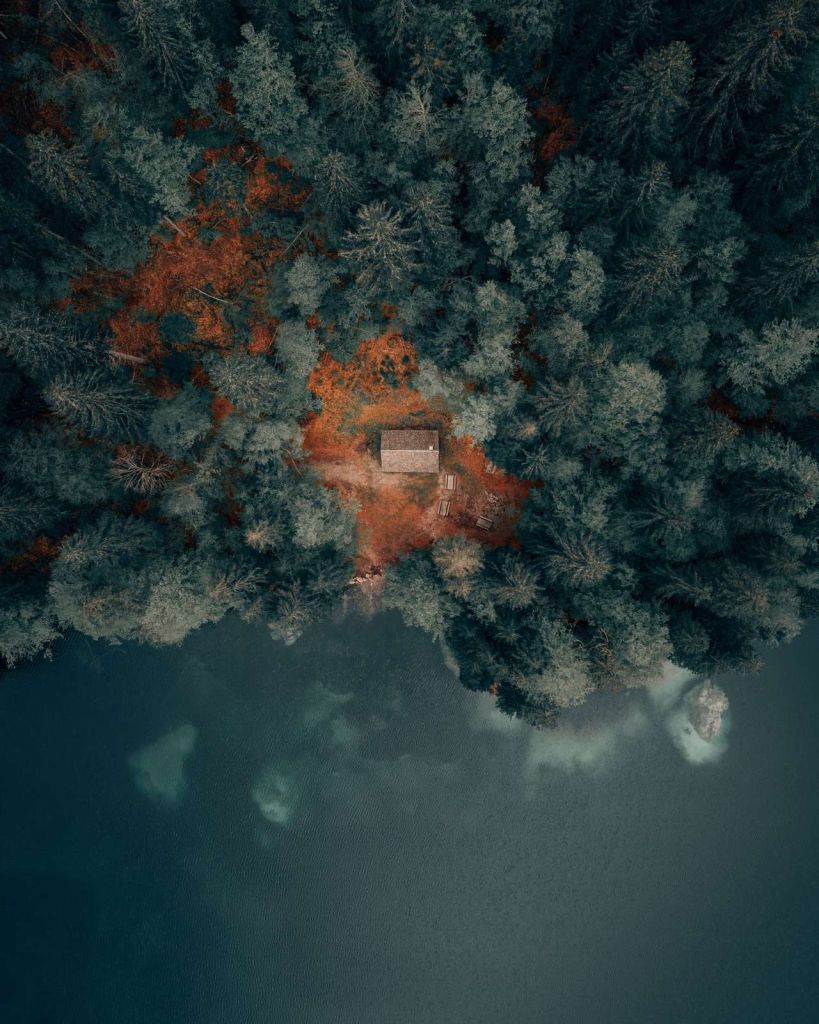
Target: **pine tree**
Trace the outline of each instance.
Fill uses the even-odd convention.
[[[371,64],[352,43],[342,43],[337,49],[332,59],[331,68],[320,84],[319,93],[327,102],[331,110],[352,126],[366,130],[372,123],[379,107],[381,89]]]
[[[580,378],[575,376],[565,381],[548,379],[540,384],[534,398],[534,403],[541,429],[556,437],[566,432],[570,432],[579,427],[586,417],[589,405],[589,396],[587,387]]]
[[[29,170],[32,180],[41,187],[48,196],[83,217],[89,218],[100,209],[101,199],[97,187],[88,174],[87,167],[88,161],[80,146],[67,147],[52,130],[46,130],[27,137],[26,142],[29,160]]]
[[[0,546],[5,547],[32,533],[47,520],[47,507],[35,494],[3,483],[0,487]]]
[[[329,218],[344,221],[362,196],[361,171],[354,157],[341,151],[335,150],[327,153],[321,157],[316,166],[314,186],[314,200],[317,211]]]
[[[413,270],[416,245],[412,230],[404,225],[401,213],[390,209],[383,201],[360,206],[356,213],[356,228],[345,235],[345,246],[339,254],[349,262],[356,275],[356,279],[360,287],[368,288],[379,284],[388,288],[405,278]]]
[[[809,238],[789,245],[767,256],[762,270],[749,294],[748,302],[768,308],[772,305],[776,308],[791,311],[807,289],[819,282],[819,241]]]
[[[743,160],[744,196],[746,204],[753,206],[780,204],[785,206],[789,214],[806,209],[819,185],[819,92],[813,91],[806,100],[785,120],[755,137],[750,147],[750,154]]]
[[[154,494],[163,489],[172,475],[173,470],[171,462],[163,453],[137,445],[128,445],[122,447],[117,453],[112,469],[113,476],[127,489],[144,496]]]
[[[611,572],[611,562],[608,556],[589,534],[579,534],[574,536],[562,535],[554,537],[553,544],[543,558],[544,572],[552,582],[567,589],[590,587],[599,583]]]
[[[495,601],[516,610],[527,608],[535,603],[539,595],[540,590],[538,576],[533,567],[525,564],[520,558],[505,558],[501,564],[498,581],[493,585],[492,592]]]
[[[704,70],[699,79],[698,96],[694,114],[694,124],[707,151],[717,156],[732,145],[746,129],[746,123],[764,109],[766,103],[780,91],[782,77],[793,68],[809,37],[808,28],[817,11],[811,0],[774,0],[761,11],[751,7],[749,13],[727,32],[706,58]]]
[[[693,77],[693,63],[690,49],[686,43],[679,41],[649,51],[622,74],[612,87],[612,97],[594,118],[593,129],[601,152],[621,154],[629,159],[642,161],[667,155],[672,148],[688,104],[688,95]]]
[[[81,430],[98,435],[120,437],[126,437],[134,435],[143,420],[144,402],[139,392],[125,379],[113,377],[99,370],[60,374],[49,384],[44,393],[46,401],[53,412]]]
[[[270,411],[274,406],[280,387],[280,378],[271,364],[266,359],[237,354],[226,358],[214,355],[207,358],[206,367],[215,389],[241,411],[252,414]]]
[[[188,5],[171,3],[167,0],[117,0],[122,25],[128,35],[135,39],[148,65],[157,71],[163,85],[181,87],[193,64],[196,43],[188,16],[184,9]]]
[[[238,118],[253,136],[264,143],[271,154],[277,154],[297,142],[302,122],[307,112],[307,105],[300,93],[290,57],[281,53],[268,32],[255,30],[251,24],[242,26],[243,44],[237,49],[235,61],[230,77]]]
[[[50,313],[41,313],[35,308],[18,304],[7,306],[0,324],[0,346],[21,370],[35,377],[51,374],[72,364],[92,361],[97,353],[97,348],[91,339],[81,331],[77,323],[68,317]]]
[[[768,389],[780,388],[791,383],[807,368],[819,344],[819,330],[806,327],[797,320],[789,321],[784,320],[765,325],[758,339],[751,331],[744,331],[739,338],[739,343],[726,358],[725,365],[726,371],[733,385],[742,392],[753,394],[765,394]]]

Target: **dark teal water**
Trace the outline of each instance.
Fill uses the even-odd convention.
[[[819,993],[819,825],[816,662],[819,628],[773,658],[762,677],[723,681],[732,701],[731,730],[721,758],[698,766],[687,761],[667,731],[668,712],[641,694],[598,700],[545,738],[499,720],[485,699],[462,691],[429,639],[389,617],[322,625],[288,648],[236,621],[201,632],[177,651],[105,647],[74,638],[49,662],[11,673],[0,684],[0,1021],[10,1024],[550,1024],[558,1022],[798,1022],[815,1020]],[[129,758],[179,728],[176,761],[161,750]]]

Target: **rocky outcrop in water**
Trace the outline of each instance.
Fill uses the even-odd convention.
[[[729,705],[728,697],[723,690],[711,682],[706,680],[689,693],[686,700],[689,720],[697,733],[704,741],[713,742],[719,734],[722,726],[722,718]]]

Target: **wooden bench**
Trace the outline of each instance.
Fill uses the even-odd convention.
[[[451,501],[448,499],[441,499],[438,504],[438,515],[442,517],[447,517],[449,514],[451,506]]]
[[[476,519],[476,523],[477,527],[484,531],[488,531],[492,529],[493,525],[492,520],[485,516],[481,515]]]
[[[457,477],[453,474],[446,474],[444,478],[444,490],[455,491],[457,484]]]

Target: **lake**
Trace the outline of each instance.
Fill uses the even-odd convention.
[[[291,647],[274,642],[260,629],[232,619],[193,635],[181,648],[110,647],[73,636],[47,661],[9,673],[0,683],[0,909],[5,951],[0,961],[0,1020],[13,1024],[555,1024],[559,1022],[784,1022],[813,1020],[819,994],[819,746],[817,742],[819,626],[771,657],[761,676],[720,680],[731,700],[730,730],[703,764],[678,729],[680,679],[651,697],[641,692],[598,698],[545,734],[499,716],[488,697],[463,690],[438,646],[393,615],[351,616],[314,627]]]

